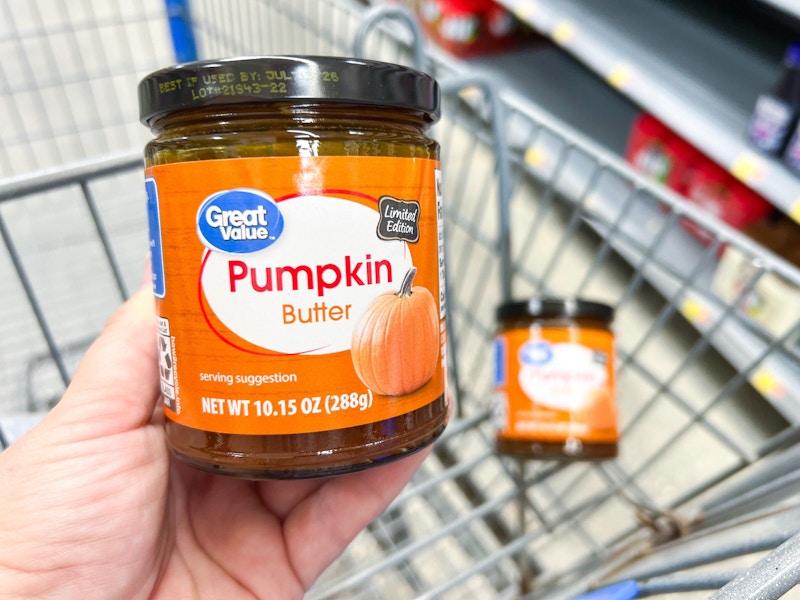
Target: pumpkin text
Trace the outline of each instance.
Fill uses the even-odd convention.
[[[387,260],[373,260],[370,254],[366,254],[364,260],[354,260],[349,254],[344,257],[343,264],[329,263],[314,265],[278,266],[269,266],[257,268],[249,267],[246,262],[239,260],[230,260],[228,264],[229,286],[232,293],[236,293],[240,282],[257,292],[265,292],[291,290],[316,290],[317,295],[323,297],[326,291],[342,286],[350,287],[389,283],[393,281],[392,264]]]

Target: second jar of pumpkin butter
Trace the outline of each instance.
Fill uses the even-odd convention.
[[[192,63],[161,70],[146,77],[139,86],[141,118],[157,136],[146,147],[146,180],[154,288],[157,303],[161,382],[169,447],[181,460],[205,470],[249,478],[313,477],[349,472],[395,459],[433,442],[446,423],[444,360],[445,329],[440,182],[437,144],[425,134],[439,115],[439,87],[429,76],[398,65],[342,58],[277,56]]]
[[[609,305],[579,299],[534,298],[528,301],[508,302],[497,309],[499,327],[495,342],[495,373],[494,414],[497,452],[521,458],[558,459],[609,459],[617,456],[619,438],[615,394],[615,368],[614,337],[611,328],[614,312]]]

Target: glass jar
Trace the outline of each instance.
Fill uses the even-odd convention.
[[[618,433],[615,400],[614,339],[611,327],[614,309],[604,304],[575,299],[534,299],[529,301],[513,302],[502,305],[497,309],[498,331],[495,341],[495,378],[493,404],[497,452],[524,458],[559,459],[604,459],[616,457],[618,449]]]
[[[435,81],[425,74],[394,64],[344,58],[272,56],[191,63],[164,69],[144,78],[139,87],[141,119],[157,135],[145,148],[150,242],[159,331],[161,382],[169,447],[178,458],[203,470],[249,478],[303,478],[351,472],[396,459],[432,443],[444,429],[447,415],[444,368],[445,325],[439,147],[425,132],[439,117],[440,91]]]

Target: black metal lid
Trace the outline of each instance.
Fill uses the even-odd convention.
[[[527,301],[518,301],[506,303],[499,306],[496,312],[497,319],[501,321],[510,318],[530,317],[539,318],[589,318],[609,322],[613,321],[614,313],[613,307],[597,302],[574,299],[533,298]]]
[[[440,89],[435,80],[427,74],[395,64],[351,58],[312,56],[260,56],[185,63],[151,73],[140,82],[138,90],[141,121],[148,126],[157,117],[176,110],[212,106],[303,100],[308,101],[354,103],[423,112],[432,123],[440,117]]]

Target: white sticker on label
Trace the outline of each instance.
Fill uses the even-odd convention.
[[[561,343],[551,344],[545,341],[538,340],[526,343],[520,348],[518,358],[520,363],[519,376],[519,383],[524,393],[536,403],[557,410],[575,411],[591,400],[591,395],[594,390],[604,387],[608,378],[606,366],[600,358],[604,355],[582,345],[573,343]]]
[[[377,236],[378,211],[358,203],[338,198],[318,196],[302,196],[278,202],[278,206],[284,221],[284,228],[279,239],[269,247],[249,254],[207,253],[201,276],[203,292],[214,314],[236,335],[266,350],[286,354],[327,354],[348,350],[354,323],[372,299],[383,292],[396,291],[412,262],[406,243],[400,240],[381,240]]]

